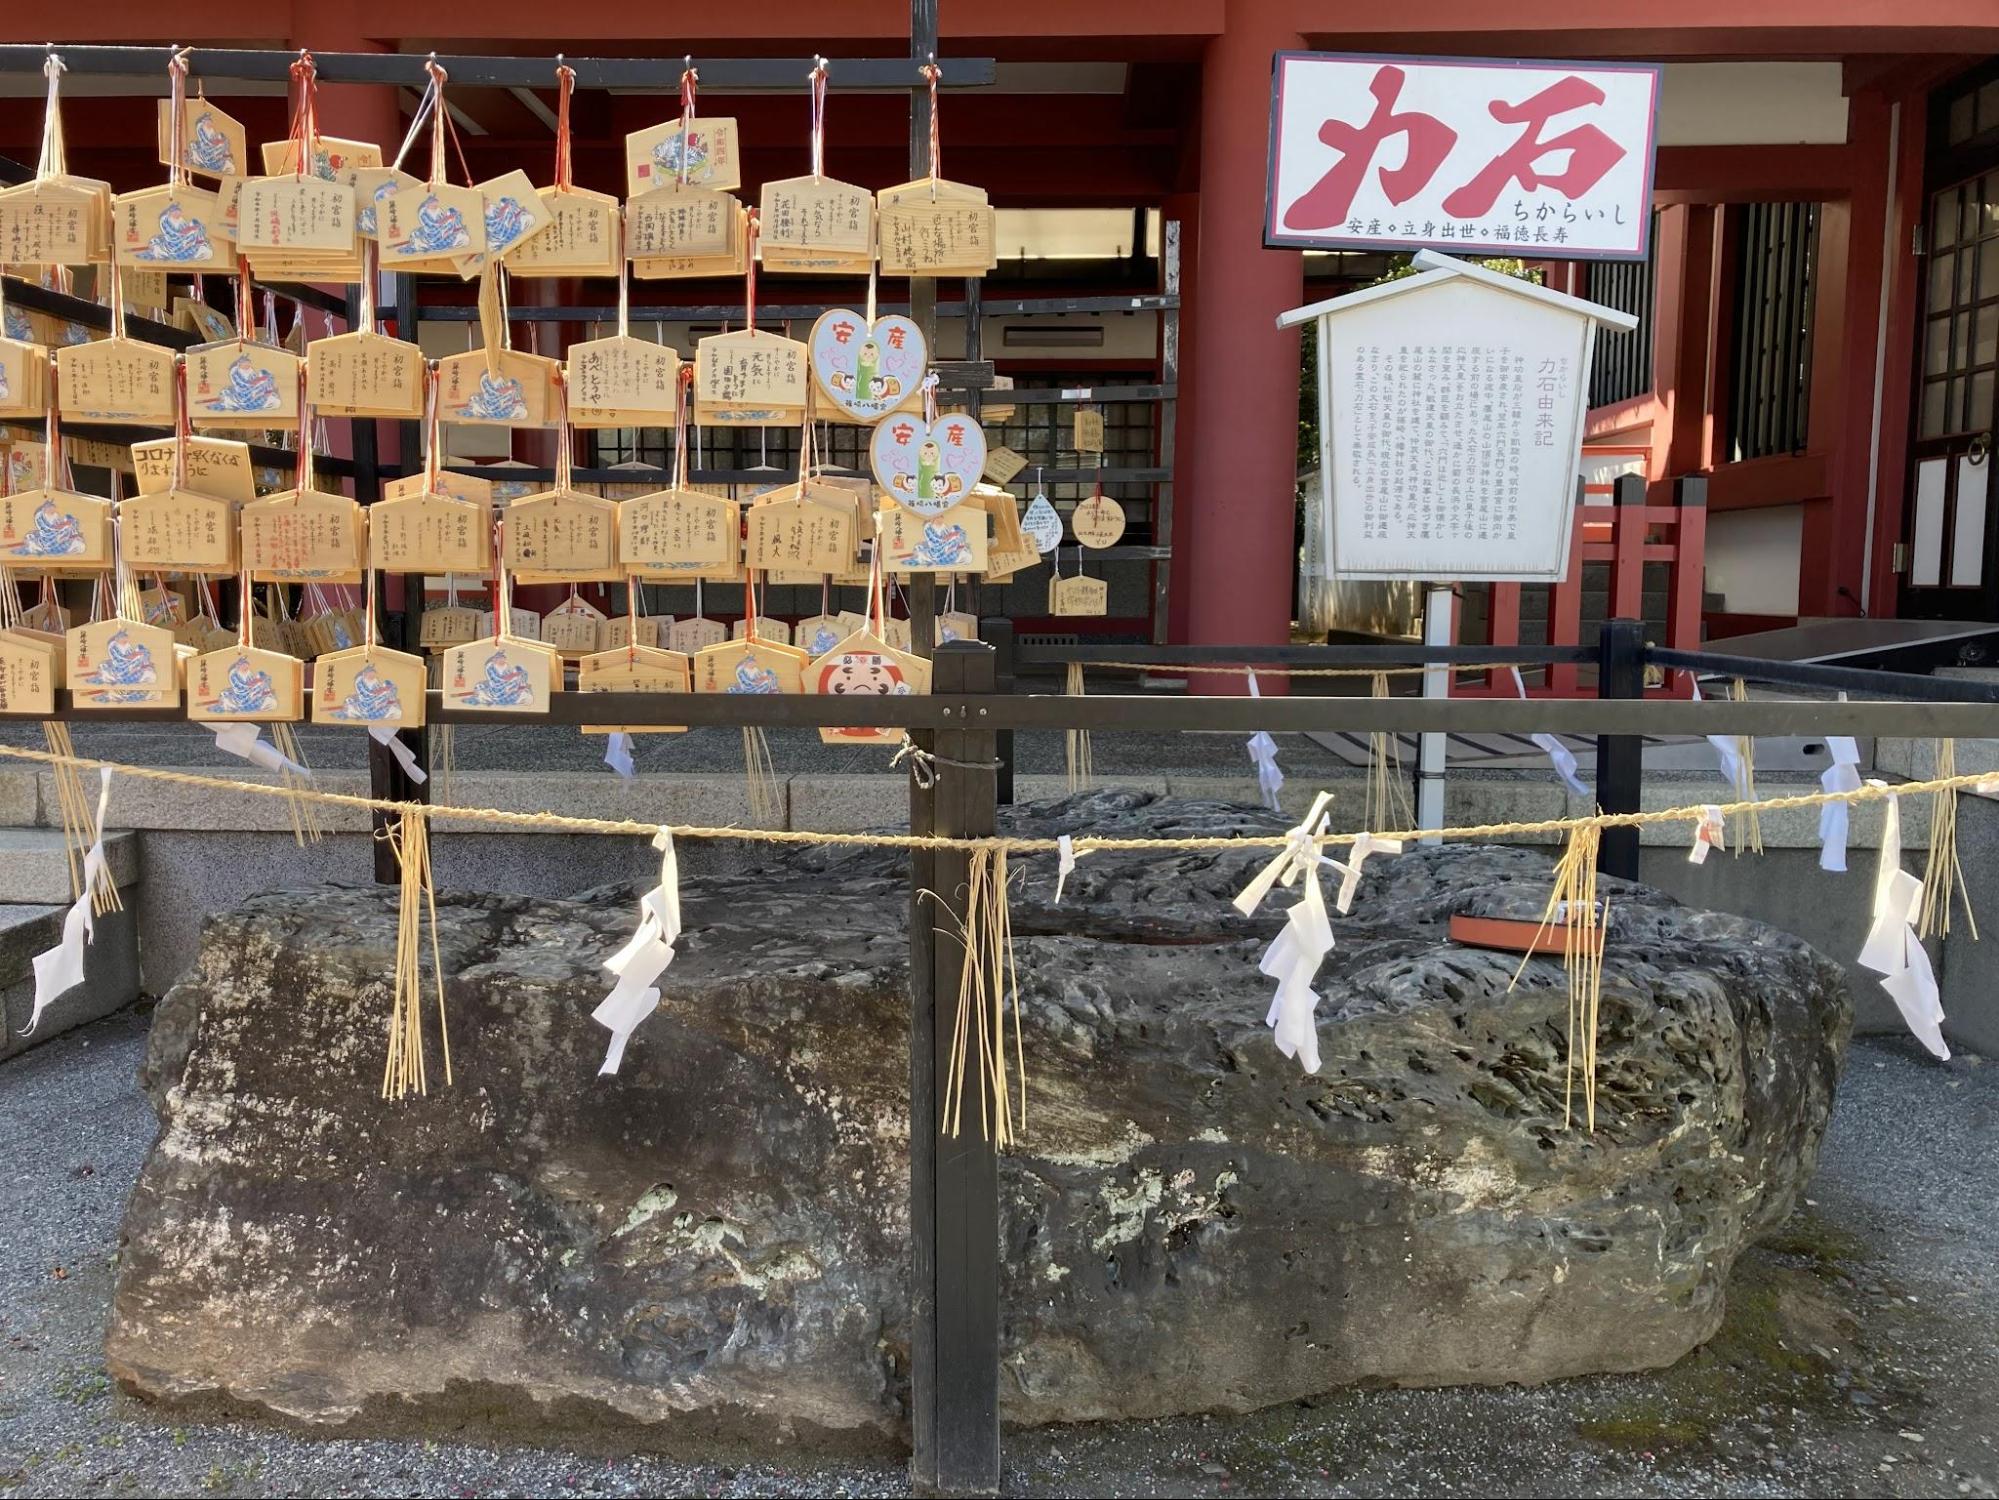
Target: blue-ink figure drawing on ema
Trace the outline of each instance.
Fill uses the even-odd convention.
[[[528,414],[524,388],[521,381],[512,377],[496,376],[490,371],[481,371],[477,392],[466,399],[461,408],[462,414],[468,418],[503,421],[524,419]]]
[[[911,553],[911,560],[917,564],[933,567],[946,567],[968,562],[972,554],[965,526],[955,523],[941,527],[933,523],[925,523],[921,540]]]
[[[59,508],[52,496],[45,496],[35,511],[33,524],[20,540],[7,549],[9,555],[23,557],[58,557],[79,554],[86,550],[86,543],[80,523],[75,516]]]
[[[487,204],[484,215],[488,252],[496,254],[504,251],[526,235],[535,225],[535,219],[523,205],[510,194]]]
[[[687,175],[692,179],[706,175],[710,154],[706,136],[692,131],[679,131],[668,135],[653,147],[652,157],[662,173],[679,176],[683,169],[683,159]]]
[[[397,252],[407,256],[429,256],[469,249],[471,244],[470,234],[458,209],[444,206],[434,194],[425,199],[419,210],[417,222],[408,239]]]
[[[134,253],[134,259],[178,263],[211,261],[214,257],[214,247],[201,220],[189,216],[178,202],[169,202],[160,214],[157,231],[144,247]]]
[[[231,363],[228,381],[220,391],[203,401],[203,408],[211,412],[230,413],[253,413],[279,410],[282,401],[275,374],[255,366],[247,352],[243,352]]]
[[[221,713],[256,713],[275,707],[277,701],[273,682],[269,672],[254,667],[247,657],[239,655],[230,667],[226,686],[217,699],[215,711]]]
[[[149,648],[133,640],[122,628],[112,636],[105,649],[104,657],[93,670],[83,675],[80,680],[88,686],[107,690],[96,695],[101,701],[110,703],[140,701],[149,696],[147,686],[158,682],[158,673]]]
[[[235,165],[228,137],[214,124],[212,112],[205,111],[195,118],[186,149],[187,165],[193,169],[217,176],[234,173]]]
[[[366,664],[357,674],[349,694],[331,713],[332,718],[353,721],[378,721],[399,720],[404,716],[399,694],[394,682],[384,678],[372,664]]]
[[[525,666],[510,663],[506,651],[502,649],[494,652],[487,658],[483,677],[468,689],[461,689],[455,693],[468,707],[514,707],[530,701],[533,691],[531,675]]]
[[[830,651],[838,644],[842,637],[833,626],[822,624],[815,628],[806,647],[812,655],[818,656]]]
[[[733,684],[725,691],[730,694],[750,694],[765,695],[782,693],[781,684],[775,671],[759,664],[752,658],[746,657],[737,667]]]

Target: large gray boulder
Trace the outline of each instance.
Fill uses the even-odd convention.
[[[906,884],[899,860],[870,852],[794,856],[757,874],[687,882],[681,951],[617,1078],[599,1081],[601,962],[634,927],[632,890],[572,902],[440,893],[455,1082],[414,1101],[379,1099],[394,892],[330,888],[262,896],[208,921],[200,966],[161,1003],[146,1071],[163,1127],[129,1209],[107,1358],[125,1386],[149,1397],[218,1399],[317,1424],[503,1418],[510,1426],[608,1421],[669,1441],[716,1436],[850,1445],[902,1439],[908,1361]],[[1227,904],[1268,851],[1087,857],[1055,907],[1051,859],[1029,860],[1013,897],[1029,1072],[1029,1129],[1002,1167],[1004,1416],[1024,1424],[1252,1408],[1363,1380],[1416,1384],[1528,1381],[1669,1364],[1714,1333],[1735,1255],[1786,1214],[1813,1167],[1851,1017],[1842,971],[1793,937],[1618,883],[1603,992],[1597,1130],[1564,1126],[1566,993],[1559,962],[1535,960],[1510,992],[1515,959],[1448,943],[1449,914],[1538,915],[1550,872],[1546,851],[1463,848],[1375,860],[1320,979],[1323,1070],[1309,1078],[1272,1048],[1258,958],[1283,906],[1246,921]],[[1270,832],[1281,820],[1256,810],[1107,793],[1021,810],[1015,829],[1161,834]]]

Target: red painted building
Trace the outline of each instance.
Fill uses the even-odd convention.
[[[975,6],[945,6],[940,55],[997,58],[996,84],[945,95],[944,171],[986,187],[1003,210],[1102,210],[1098,216],[1010,216],[1001,237],[1017,234],[987,297],[1161,289],[1163,245],[1176,240],[1181,264],[1172,534],[1169,625],[1173,640],[1256,643],[1285,637],[1292,593],[1299,361],[1297,334],[1276,331],[1276,314],[1379,273],[1380,258],[1264,250],[1261,236],[1272,54],[1285,48],[1664,62],[1651,262],[1550,266],[1551,284],[1643,313],[1644,327],[1601,353],[1591,439],[1641,449],[1647,477],[1710,476],[1709,625],[1715,634],[1806,617],[1907,614],[1999,619],[1999,498],[1988,453],[1999,401],[1999,7],[1990,0],[1770,0],[1752,9],[1711,0],[1641,10],[1556,0],[1518,12],[1470,0],[1337,9],[1290,0],[1027,0]],[[33,0],[0,16],[0,39],[393,51],[597,55],[903,55],[910,16],[902,0],[776,0],[754,7],[654,10],[617,5],[296,0],[287,7],[217,0],[199,12],[200,37],[163,35],[159,8],[118,0],[67,10]],[[1160,369],[1163,318],[1109,313],[988,325],[984,353],[1017,378],[1143,380]],[[157,181],[151,103],[114,81],[73,79],[67,90],[72,165],[127,189]],[[452,93],[475,176],[522,164],[545,180],[552,93],[466,88]],[[906,101],[894,93],[843,95],[834,75],[827,170],[874,187],[907,177]],[[665,95],[578,94],[576,180],[616,190],[624,135],[672,112]],[[741,119],[749,184],[804,169],[803,79],[799,93],[703,100]],[[323,130],[395,143],[415,98],[386,87],[328,86],[320,99]],[[33,160],[41,80],[13,77],[0,104],[0,153]],[[284,132],[283,99],[215,88],[258,139]],[[1121,426],[1129,443],[1158,452],[1149,411]]]

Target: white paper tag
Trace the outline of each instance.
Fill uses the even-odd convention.
[[[423,784],[428,780],[427,772],[418,765],[412,752],[397,736],[397,731],[389,726],[370,726],[368,733],[376,742],[387,748],[411,781],[417,784]]]
[[[622,777],[629,780],[635,777],[635,767],[632,750],[632,738],[630,733],[615,731],[608,736],[604,759],[604,763]]]

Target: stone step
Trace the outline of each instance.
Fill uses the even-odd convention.
[[[69,905],[0,904],[0,1018],[4,1018],[4,1035],[0,1035],[0,1059],[6,1058],[78,1026],[110,1014],[135,1000],[140,993],[136,905],[129,902],[125,909],[96,917],[93,936],[85,951],[85,980],[52,1002],[32,1036],[22,1034],[33,1013],[34,988],[33,957],[59,943]]]
[[[0,828],[0,904],[27,905],[69,905],[73,899],[63,831],[59,828]],[[138,844],[136,834],[127,830],[114,830],[106,836],[106,851],[112,874],[122,888],[135,882],[138,875]]]

